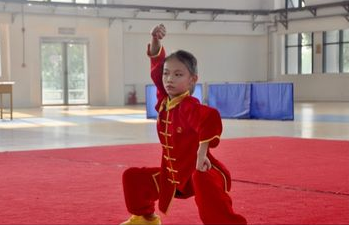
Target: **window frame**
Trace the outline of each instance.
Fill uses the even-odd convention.
[[[292,6],[294,7],[289,7],[289,5],[290,1],[292,5],[293,4],[292,0],[285,0],[285,7],[286,9],[291,8],[301,8],[305,6],[305,0],[298,0],[298,6],[296,7]]]
[[[334,74],[349,73],[349,70],[348,72],[344,72],[344,57],[343,59],[344,53],[344,44],[349,44],[349,39],[348,41],[344,41],[344,30],[331,30],[334,31],[339,31],[339,37],[337,42],[326,42],[326,35],[328,31],[324,31],[322,32],[323,38],[323,45],[322,43],[323,49],[323,58],[322,56],[323,65],[322,72],[326,74]],[[339,50],[338,53],[338,72],[330,72],[326,71],[326,47],[330,45],[337,45]]]
[[[314,50],[313,52],[314,46],[313,48],[314,42],[314,34],[315,33],[311,32],[311,43],[309,44],[302,44],[302,34],[306,33],[308,32],[304,32],[300,33],[296,33],[297,35],[297,44],[293,45],[288,45],[288,35],[290,35],[291,34],[286,34],[285,37],[285,74],[288,75],[308,75],[313,74],[314,70]],[[311,72],[309,73],[302,73],[302,63],[303,65],[302,56],[302,47],[306,47],[304,46],[310,46],[311,48]],[[289,48],[297,48],[297,74],[289,73],[289,69],[288,60],[289,56],[288,51],[289,53]]]

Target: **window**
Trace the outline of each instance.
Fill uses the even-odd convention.
[[[324,32],[323,40],[324,42],[324,48],[323,46],[324,51],[323,58],[324,61],[323,66],[323,72],[328,73],[339,73],[339,57],[340,53],[339,48],[339,31],[330,31],[328,32]]]
[[[345,30],[341,30],[329,31],[323,32],[323,47],[324,51],[323,58],[323,73],[349,73],[349,29]]]
[[[51,2],[59,2],[68,3],[72,3],[76,1],[71,0],[51,0]]]
[[[305,1],[303,0],[286,0],[285,3],[286,4],[286,8],[297,8],[304,7],[305,5]]]
[[[92,0],[76,0],[76,3],[81,4],[93,4],[94,2],[94,0],[90,1]]]
[[[285,36],[285,74],[311,74],[313,69],[313,50],[312,52],[313,46],[313,33],[298,33],[294,34],[289,34]]]
[[[59,3],[66,3],[83,4],[96,4],[97,2],[97,0],[26,0],[29,2],[42,2]]]
[[[341,72],[345,73],[349,73],[349,29],[342,31],[343,37],[342,49],[343,49],[342,57],[341,62],[342,60],[342,70]]]
[[[341,30],[329,31],[323,32],[323,43],[324,47],[323,62],[323,73],[349,73],[349,29],[346,30]]]
[[[27,0],[30,1],[46,2],[55,2],[70,3],[88,4],[94,4],[96,0]]]
[[[2,46],[0,42],[0,78],[2,77],[2,57],[1,56],[2,56],[1,52],[1,48]]]

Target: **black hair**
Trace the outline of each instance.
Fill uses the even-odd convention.
[[[175,58],[177,59],[185,65],[189,71],[191,75],[197,75],[198,73],[197,64],[197,60],[195,56],[189,52],[183,50],[179,50],[172,53],[165,58],[165,62],[169,60],[170,59]]]

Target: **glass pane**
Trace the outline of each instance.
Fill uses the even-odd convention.
[[[63,104],[64,101],[63,86],[64,77],[63,79],[62,60],[62,45],[59,43],[45,43],[41,45],[41,49],[42,85],[42,104]]]
[[[1,51],[2,49],[1,50],[2,46],[0,43],[0,79],[2,76],[2,71],[1,73],[2,69],[2,59],[1,61],[2,56],[1,52],[3,51]]]
[[[62,2],[67,3],[71,3],[75,0],[51,0],[51,2]]]
[[[325,43],[338,43],[339,41],[339,31],[337,30],[335,31],[329,31],[325,32],[326,39],[324,40],[326,40]]]
[[[68,100],[69,104],[88,104],[88,97],[87,92],[88,94],[87,71],[87,65],[86,58],[87,60],[86,48],[86,44],[68,44],[67,49],[67,55],[68,77]]]
[[[303,46],[301,52],[302,50],[302,64],[301,73],[304,74],[311,74],[312,72],[312,47],[310,46]]]
[[[286,69],[287,74],[298,74],[298,52],[297,47],[289,47],[287,53],[287,71]]]
[[[290,8],[295,8],[299,7],[299,0],[287,0],[287,7]]]
[[[76,0],[76,3],[81,4],[94,4],[94,0]]]
[[[293,45],[296,45],[297,47],[298,43],[298,35],[297,33],[295,34],[288,34],[287,37],[287,44],[286,42],[287,46]]]
[[[312,34],[310,33],[301,33],[302,41],[302,45],[311,45],[312,43]]]
[[[342,60],[343,64],[343,72],[345,73],[349,73],[349,44],[343,44],[343,60],[342,58],[343,62]]]
[[[345,29],[347,30],[343,30],[343,41],[345,42],[349,42],[349,29]]]
[[[325,68],[326,68],[324,72],[329,73],[339,73],[339,45],[326,45],[325,48],[326,55],[325,56]]]

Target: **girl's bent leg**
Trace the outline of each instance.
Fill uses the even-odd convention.
[[[123,183],[124,195],[127,209],[131,214],[138,215],[150,215],[154,213],[155,209],[155,202],[159,197],[159,195],[155,180],[158,177],[154,175],[160,172],[160,168],[137,168],[133,167],[126,170],[123,174]]]
[[[201,219],[204,224],[247,224],[246,219],[242,216],[234,213],[232,206],[232,201],[229,195],[225,189],[225,180],[220,172],[214,168],[213,168],[205,172],[195,171],[192,176],[193,180],[193,184],[195,195],[195,200],[198,207],[199,213]]]

